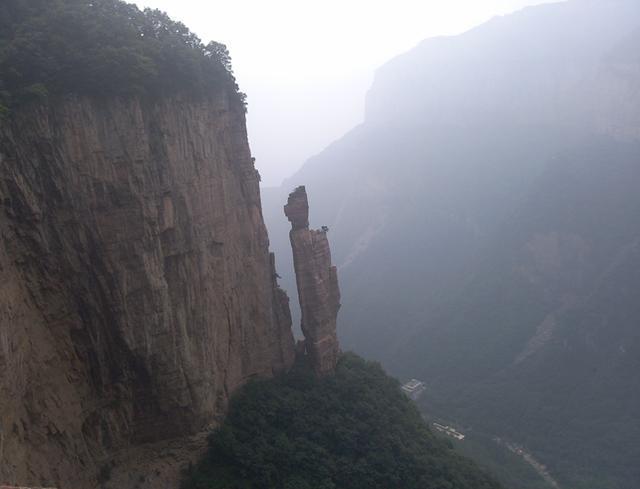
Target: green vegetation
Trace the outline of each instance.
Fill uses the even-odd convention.
[[[142,13],[137,7],[118,0],[3,0],[0,12],[0,116],[12,107],[34,100],[41,100],[51,95],[77,94],[95,96],[120,96],[163,95],[177,92],[200,95],[224,88],[234,94],[239,103],[244,103],[244,95],[239,93],[232,74],[229,53],[224,45],[214,42],[206,45],[183,24],[172,20],[162,11],[147,9]]]
[[[252,382],[233,400],[229,414],[224,424],[211,436],[209,453],[186,477],[182,489],[374,489],[378,488],[391,489],[490,489],[501,487],[469,461],[453,452],[450,444],[435,438],[413,404],[400,391],[397,381],[387,376],[377,364],[369,363],[352,354],[347,354],[340,361],[335,375],[318,381],[305,366],[297,366],[290,374],[274,380]]]

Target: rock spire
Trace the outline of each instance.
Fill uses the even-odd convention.
[[[334,372],[339,353],[339,346],[336,330],[337,314],[340,307],[340,295],[336,267],[331,265],[331,257],[326,226],[321,230],[309,230],[308,213],[308,202],[305,186],[300,186],[290,194],[284,211],[292,226],[290,235],[298,293],[301,310],[301,325],[305,340],[305,349],[311,360],[314,369],[319,376]]]

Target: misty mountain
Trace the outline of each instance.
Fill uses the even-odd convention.
[[[263,190],[264,211],[280,269],[291,295],[295,295],[288,257],[287,224],[281,209],[288,190],[305,183],[312,206],[312,225],[329,225],[334,260],[339,266],[343,300],[339,329],[343,346],[380,361],[397,376],[422,378],[430,386],[424,400],[425,409],[454,418],[461,424],[520,442],[536,455],[563,486],[574,488],[629,488],[640,482],[637,445],[640,410],[637,375],[640,344],[640,311],[636,295],[640,287],[640,196],[637,191],[640,169],[640,3],[629,0],[577,0],[528,8],[512,15],[496,18],[460,36],[429,39],[381,68],[367,97],[366,121],[312,159],[280,189]]]
[[[302,187],[288,204],[295,231],[296,268],[305,293],[300,306],[313,317],[305,323],[306,345],[295,345],[288,299],[278,284],[261,207],[259,180],[247,139],[245,97],[237,88],[227,47],[214,41],[204,44],[190,29],[157,10],[142,10],[121,0],[3,0],[0,12],[0,488],[147,489],[376,489],[498,489],[502,486],[433,433],[417,407],[379,365],[340,352],[336,336],[336,316],[339,305],[338,280],[324,231],[308,229],[306,195]]]

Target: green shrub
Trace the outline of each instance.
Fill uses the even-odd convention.
[[[377,364],[368,363],[351,353],[341,359],[335,375],[318,380],[303,366],[296,367],[290,374],[274,380],[251,382],[233,399],[228,417],[222,426],[211,435],[209,453],[185,478],[183,489],[492,489],[500,486],[470,462],[454,453],[448,445],[435,438],[412,403],[401,393],[397,381],[387,376]]]
[[[217,90],[228,90],[240,104],[244,98],[238,91],[232,72],[229,54],[225,46],[214,42],[206,45],[183,24],[172,20],[162,11],[148,9],[141,11],[135,6],[116,0],[3,0],[0,16],[0,91],[6,94],[0,101],[5,106],[16,105],[34,99],[41,99],[48,94],[58,95],[75,94],[98,96],[162,95],[178,92],[200,95]]]

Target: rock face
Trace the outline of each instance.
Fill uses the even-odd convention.
[[[293,362],[294,348],[287,296],[279,288],[262,216],[258,180],[247,142],[243,109],[222,93],[201,101],[177,98],[154,101],[103,101],[75,98],[23,110],[0,124],[0,437],[0,482],[18,485],[50,485],[78,489],[95,486],[97,481],[142,486],[153,481],[140,454],[159,463],[153,447],[172,442],[172,476],[176,476],[181,460],[198,454],[180,454],[181,440],[209,429],[225,413],[230,394],[248,379],[286,370]],[[127,472],[133,482],[118,477],[129,461],[137,472]]]
[[[4,486],[0,486],[0,489],[55,489],[53,488],[30,488],[22,487]]]
[[[301,311],[301,327],[305,337],[306,352],[310,356],[313,367],[318,375],[324,375],[333,372],[337,362],[339,351],[336,329],[337,315],[340,305],[340,295],[336,267],[331,265],[331,256],[326,230],[310,230],[308,219],[308,202],[305,187],[301,186],[290,194],[284,211],[292,226],[290,235],[298,293]]]

